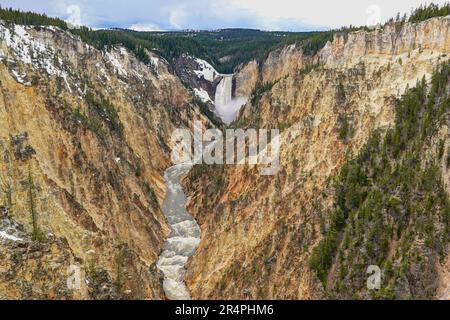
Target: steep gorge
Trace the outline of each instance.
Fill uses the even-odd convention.
[[[54,27],[28,27],[0,22],[0,29],[0,182],[0,235],[0,298],[105,299],[135,298],[160,299],[165,297],[162,288],[162,276],[156,268],[156,260],[170,231],[161,208],[166,191],[163,176],[164,171],[170,164],[170,136],[175,127],[189,126],[193,118],[209,123],[179,79],[170,72],[170,66],[162,59],[151,54],[151,64],[144,64],[124,48],[116,47],[106,50],[97,50],[71,34]],[[67,285],[67,279],[71,276],[80,276],[81,280],[73,291]],[[75,267],[80,272],[76,275],[71,274]]]
[[[449,269],[447,211],[449,176],[447,112],[448,70],[436,75],[436,69],[450,57],[449,16],[414,23],[389,23],[374,30],[339,33],[313,56],[302,51],[302,46],[290,45],[270,52],[263,63],[253,61],[241,66],[233,76],[219,75],[207,62],[184,54],[170,63],[149,50],[146,64],[130,51],[119,45],[97,50],[69,32],[50,26],[25,27],[0,21],[0,299],[153,299],[176,298],[212,299],[407,298],[446,298]],[[191,128],[197,118],[207,127],[222,126],[215,111],[227,122],[235,118],[233,113],[219,108],[238,107],[250,98],[230,127],[281,129],[281,168],[274,176],[261,176],[257,166],[193,166],[170,167],[171,134],[175,128]],[[384,175],[375,175],[378,162],[397,168],[391,172],[414,175],[404,167],[416,169],[419,181],[432,181],[436,188],[430,191],[430,182],[404,185],[385,184]],[[366,266],[374,263],[387,270],[386,286],[379,293],[366,290]],[[388,190],[379,207],[372,205],[379,188]],[[74,274],[82,279],[74,290],[66,283]],[[177,179],[187,174],[182,184],[188,200],[187,213],[183,206],[185,198]],[[418,203],[422,196],[429,212],[427,216]],[[420,109],[407,102],[415,99],[421,101]],[[393,153],[391,146],[401,145],[401,152]],[[412,125],[423,134],[412,136]],[[407,131],[412,142],[401,140]],[[398,120],[402,110],[406,125]],[[163,208],[172,202],[175,211]],[[213,94],[219,109],[213,109]],[[427,132],[430,123],[437,132]]]
[[[269,83],[268,90],[260,94],[244,106],[234,127],[281,128],[281,170],[274,176],[260,176],[257,168],[249,166],[197,167],[185,181],[189,202],[188,211],[194,215],[202,230],[202,237],[199,248],[188,266],[187,283],[194,298],[275,299],[285,298],[290,299],[322,298],[336,296],[338,291],[325,287],[310,267],[311,252],[326,234],[329,211],[334,205],[333,181],[346,161],[358,153],[373,131],[378,129],[384,132],[394,124],[396,99],[424,77],[428,81],[438,65],[447,60],[450,49],[450,17],[435,18],[416,24],[407,23],[398,27],[394,22],[372,31],[359,31],[335,36],[333,40],[312,57],[291,46],[272,52],[262,66],[252,61],[236,75],[236,92],[247,93],[260,83]],[[365,270],[371,262],[366,260],[357,278],[362,281],[347,289],[363,298],[369,298],[373,295],[365,287]],[[414,282],[396,288],[398,297],[422,297],[423,292],[414,292]],[[445,270],[445,261],[437,264],[436,268]],[[390,245],[392,252],[398,249],[394,240]],[[436,291],[440,280],[432,279]]]

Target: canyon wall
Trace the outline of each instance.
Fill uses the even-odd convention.
[[[261,67],[252,61],[236,75],[238,93],[248,94],[258,82],[274,82],[271,88],[243,107],[238,120],[233,124],[237,127],[277,128],[281,130],[280,170],[275,176],[261,176],[256,166],[198,166],[185,181],[189,202],[188,209],[195,217],[202,229],[202,239],[198,250],[188,266],[187,282],[193,297],[199,299],[303,299],[333,297],[334,293],[329,291],[311,270],[309,260],[313,249],[323,237],[327,215],[334,202],[333,181],[344,163],[358,153],[372,132],[377,129],[383,132],[395,123],[395,99],[422,79],[429,81],[434,70],[447,59],[450,51],[450,18],[435,18],[416,24],[407,23],[402,25],[389,24],[372,31],[361,31],[339,34],[314,56],[305,58],[302,52],[291,46],[272,53]],[[446,272],[442,271],[439,279],[423,279],[431,282],[437,297],[438,287],[447,287],[444,282]],[[360,293],[362,298],[371,298],[363,282],[353,291]],[[414,286],[410,284],[399,289],[399,296],[408,297],[407,292],[413,292]],[[437,270],[445,270],[445,261],[437,264]],[[396,251],[398,244],[392,241],[389,250]],[[425,297],[419,289],[414,297]]]
[[[189,126],[194,117],[209,123],[192,101],[193,96],[170,71],[171,67],[161,58],[149,52],[151,64],[145,65],[124,48],[118,47],[98,51],[71,34],[54,27],[26,27],[0,22],[0,218],[0,298],[12,299],[43,298],[62,299],[113,299],[130,298],[163,299],[162,277],[154,265],[170,230],[161,209],[165,193],[163,173],[170,164],[170,134],[175,127]],[[82,278],[73,291],[67,284],[68,278],[78,276]]]

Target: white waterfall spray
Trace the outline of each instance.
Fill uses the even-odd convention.
[[[222,79],[216,88],[215,99],[216,106],[223,106],[231,102],[232,96],[232,75],[224,75]]]
[[[241,107],[247,100],[247,98],[243,97],[232,99],[232,87],[233,75],[222,75],[222,79],[218,85],[216,89],[215,98],[215,105],[216,109],[220,116],[223,122],[228,124],[232,122],[236,117],[237,113]]]

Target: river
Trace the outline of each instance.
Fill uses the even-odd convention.
[[[175,165],[167,169],[165,173],[165,179],[167,187],[167,194],[163,206],[163,211],[171,228],[171,232],[165,244],[164,249],[159,258],[157,266],[164,274],[163,288],[168,299],[173,300],[190,300],[190,295],[184,281],[186,271],[185,266],[188,260],[194,253],[200,241],[200,228],[192,216],[187,211],[185,207],[187,201],[180,182],[181,177],[189,172],[192,167],[192,162],[183,163]]]

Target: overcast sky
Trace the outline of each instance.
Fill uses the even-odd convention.
[[[43,12],[50,16],[57,16],[76,24],[81,24],[96,28],[118,27],[131,28],[140,30],[214,29],[232,27],[254,28],[268,30],[307,31],[339,27],[346,25],[370,25],[385,21],[399,12],[408,13],[414,8],[423,3],[445,3],[447,0],[339,0],[222,0],[0,0],[0,6],[5,7],[10,7],[39,12]]]

